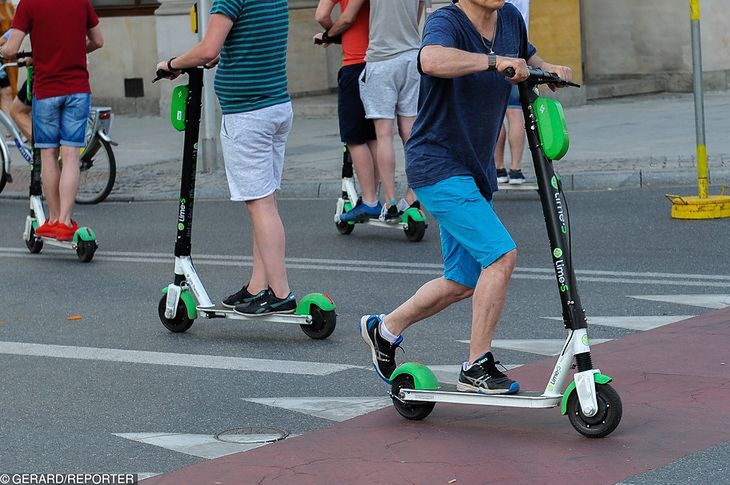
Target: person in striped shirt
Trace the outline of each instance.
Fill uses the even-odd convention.
[[[184,54],[159,63],[157,67],[172,73],[171,78],[177,77],[182,69],[219,63],[215,79],[215,91],[222,108],[221,141],[231,200],[244,202],[253,224],[253,269],[249,280],[239,291],[222,300],[224,305],[246,316],[276,313],[294,313],[297,301],[289,286],[285,262],[285,232],[278,210],[275,192],[280,188],[286,143],[293,122],[293,114],[287,87],[286,56],[288,37],[288,4],[286,0],[214,0],[208,30],[203,40]]]

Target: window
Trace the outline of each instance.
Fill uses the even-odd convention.
[[[159,0],[90,0],[92,4],[99,16],[127,16],[152,15],[159,5]]]

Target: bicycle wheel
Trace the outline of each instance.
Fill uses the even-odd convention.
[[[9,175],[6,171],[4,155],[3,156],[1,150],[0,153],[0,193],[2,192],[8,180]]]
[[[105,200],[112,190],[114,185],[116,174],[116,164],[111,144],[95,135],[80,160],[80,174],[78,190],[76,200],[77,204],[96,204]]]

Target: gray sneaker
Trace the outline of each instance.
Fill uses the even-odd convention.
[[[491,352],[487,352],[473,364],[469,365],[465,363],[462,367],[457,384],[457,390],[464,392],[475,392],[485,394],[514,394],[518,392],[520,388],[519,383],[510,379],[495,367],[499,362],[495,361]]]

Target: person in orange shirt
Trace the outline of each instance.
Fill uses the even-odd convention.
[[[377,195],[376,135],[373,121],[365,118],[365,110],[361,100],[358,80],[365,67],[365,56],[369,41],[369,0],[320,0],[314,17],[326,31],[315,35],[314,39],[326,47],[332,43],[342,43],[343,53],[343,65],[338,74],[338,112],[341,141],[346,144],[351,155],[361,190],[361,198],[353,209],[339,216],[342,222],[359,221],[378,217],[383,209]],[[336,21],[332,21],[332,13],[336,4],[340,4],[341,14]]]

